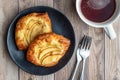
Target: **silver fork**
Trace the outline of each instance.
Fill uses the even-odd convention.
[[[81,62],[82,59],[80,55],[80,48],[78,46],[77,51],[77,62],[73,75],[71,80],[75,80],[75,76],[80,62]]]
[[[85,63],[87,58],[90,54],[90,48],[92,40],[92,38],[88,36],[84,36],[80,43],[78,47],[80,48],[80,54],[83,60],[83,64],[82,73],[80,79],[81,80],[83,80],[84,76],[84,71]]]

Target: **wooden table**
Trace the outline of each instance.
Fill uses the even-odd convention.
[[[83,34],[88,34],[86,35],[92,36],[93,40],[91,49],[91,53],[88,59],[87,60],[85,70],[85,79],[83,80],[120,80],[120,28],[119,26],[120,22],[120,18],[114,23],[114,27],[117,34],[117,38],[114,40],[110,40],[106,35],[103,29],[100,29],[92,28],[87,25],[83,22],[81,21],[76,12],[75,5],[73,1],[71,0],[0,0],[0,45],[0,80],[70,80],[70,77],[73,72],[74,67],[76,59],[75,53],[67,65],[63,68],[57,72],[53,74],[44,76],[36,76],[25,72],[16,66],[11,59],[8,54],[6,47],[6,33],[10,23],[12,21],[16,14],[17,14],[22,10],[23,10],[32,6],[49,6],[54,8],[60,11],[64,14],[65,14],[72,24],[74,28],[77,38],[76,42],[78,43],[78,42]],[[81,68],[82,64],[80,64],[80,68],[79,69],[77,77],[76,75],[77,80],[80,80],[78,79],[79,77],[81,72]]]

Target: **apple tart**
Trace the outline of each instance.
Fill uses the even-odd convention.
[[[22,17],[23,18],[20,18],[16,25],[15,34],[15,39],[17,46],[19,50],[26,50],[28,47],[30,43],[30,42],[34,40],[34,38],[40,34],[52,32],[51,21],[47,13],[31,13],[27,15]]]
[[[27,60],[32,63],[38,66],[50,67],[56,65],[64,55],[68,49],[70,45],[70,40],[61,35],[59,35],[55,33],[45,33],[47,34],[42,34],[38,36],[38,37],[33,40],[29,46],[26,57],[27,57]]]

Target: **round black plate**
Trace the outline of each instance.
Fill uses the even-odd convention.
[[[53,73],[59,70],[63,67],[65,66],[72,56],[73,52],[74,52],[75,44],[75,36],[73,28],[70,22],[69,21],[63,14],[56,10],[52,8],[43,6],[35,6],[37,7],[32,7],[25,10],[19,13],[14,19],[10,25],[9,30],[8,28],[7,41],[7,45],[9,53],[12,59],[20,68],[29,73],[37,75],[45,75]],[[52,22],[53,33],[54,32],[58,34],[60,34],[68,38],[69,40],[70,38],[71,44],[66,54],[65,55],[56,66],[48,68],[43,67],[39,67],[34,65],[26,60],[26,51],[22,51],[18,50],[15,42],[15,29],[17,21],[23,16],[33,12],[48,12],[48,14]]]

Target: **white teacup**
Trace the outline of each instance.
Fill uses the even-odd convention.
[[[76,0],[76,9],[78,14],[83,21],[87,24],[93,27],[100,28],[104,28],[104,29],[109,37],[111,38],[109,39],[115,39],[116,38],[116,34],[113,28],[112,23],[119,17],[120,11],[120,0],[116,0],[116,8],[114,14],[111,16],[113,17],[111,17],[107,20],[103,22],[97,23],[99,22],[94,22],[90,20],[89,20],[83,15],[80,5],[81,7],[81,4],[82,0]]]

